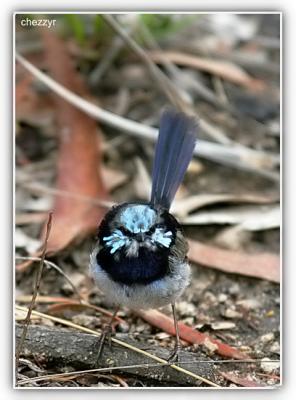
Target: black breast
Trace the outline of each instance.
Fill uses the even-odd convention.
[[[101,268],[107,272],[112,278],[115,281],[127,284],[139,283],[143,284],[152,282],[165,276],[169,271],[168,259],[169,253],[169,249],[162,249],[154,252],[144,247],[139,249],[139,253],[138,257],[126,257],[124,252],[118,252],[119,257],[118,261],[115,260],[114,255],[110,254],[110,248],[103,248],[97,255],[97,261]]]

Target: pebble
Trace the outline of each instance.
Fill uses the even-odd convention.
[[[242,318],[242,313],[239,312],[234,309],[230,308],[229,308],[225,310],[224,315],[227,318],[233,319],[236,318]]]
[[[194,324],[194,318],[192,317],[187,317],[188,318],[184,318],[182,321],[183,323],[188,325],[191,326]]]
[[[246,299],[238,301],[237,300],[236,304],[241,306],[245,309],[247,310],[251,310],[256,309],[260,307],[260,302],[258,300],[254,299]]]
[[[211,352],[209,353],[213,353],[218,349],[218,345],[212,342],[207,338],[206,338],[203,343],[206,348]]]
[[[218,295],[218,299],[219,303],[224,303],[227,299],[228,298],[226,294],[222,293]]]
[[[196,309],[194,305],[185,301],[180,301],[182,302],[177,303],[177,310],[181,316],[195,316],[196,314]]]
[[[265,344],[274,340],[274,333],[272,332],[265,334],[260,337],[260,341]]]
[[[212,304],[216,304],[217,302],[217,298],[214,294],[209,291],[206,291],[204,295],[204,300],[207,302]]]
[[[96,326],[97,318],[95,317],[83,314],[79,314],[72,317],[72,321],[77,324],[89,328],[94,328],[95,324]]]
[[[231,295],[235,295],[239,293],[240,291],[240,286],[236,283],[231,286],[230,287],[228,290],[228,291]]]
[[[214,330],[221,330],[232,329],[236,327],[235,323],[227,321],[219,321],[211,323],[211,328]]]
[[[122,333],[128,333],[130,328],[129,324],[124,321],[123,321],[121,322],[117,325],[117,327],[118,331]]]
[[[271,345],[269,350],[273,353],[278,354],[280,354],[280,346],[279,342],[276,341],[271,344],[273,345]]]
[[[266,357],[261,360],[261,368],[264,372],[269,373],[273,372],[274,371],[280,367],[280,361],[274,362],[272,362],[272,360]]]

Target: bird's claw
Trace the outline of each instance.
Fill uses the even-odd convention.
[[[180,360],[180,354],[179,354],[181,350],[181,346],[180,345],[176,345],[173,351],[170,355],[168,359],[167,360],[168,363],[171,364],[178,363]]]
[[[98,346],[97,352],[96,365],[97,365],[100,358],[102,354],[105,342],[108,341],[109,348],[111,349],[112,347],[112,328],[110,324],[107,324],[103,329],[98,342],[96,342],[96,346]]]

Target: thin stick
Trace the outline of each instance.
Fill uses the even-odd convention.
[[[76,286],[75,286],[67,275],[62,269],[52,262],[44,259],[43,261],[46,266],[54,269],[60,273],[67,281],[71,286],[73,290],[76,294],[80,303],[81,303],[83,299],[81,297]],[[39,257],[18,256],[17,256],[16,259],[19,260],[25,260],[40,261],[43,259]],[[34,300],[35,303],[36,299],[36,297]],[[33,300],[33,296],[32,298],[31,302]]]
[[[26,317],[24,322],[24,326],[15,357],[15,363],[16,379],[18,376],[19,359],[21,352],[26,336],[32,312],[35,305],[36,298],[38,294],[41,281],[42,274],[44,266],[44,261],[46,253],[47,248],[47,244],[50,233],[52,222],[52,212],[49,212],[47,225],[46,226],[46,233],[44,241],[43,248],[40,260],[39,269],[36,278],[34,291],[30,305],[28,309]]]
[[[84,195],[82,195],[65,190],[58,189],[46,186],[41,183],[37,182],[38,183],[21,183],[22,186],[34,192],[40,193],[46,193],[51,194],[57,196],[72,198],[81,201],[104,208],[110,208],[116,204],[116,203],[107,200],[95,199],[95,198]]]
[[[171,103],[177,108],[183,111],[193,113],[192,107],[189,103],[184,101],[180,95],[176,87],[171,81],[151,59],[142,47],[134,40],[129,35],[120,25],[112,15],[105,14],[101,16],[123,39],[129,46],[144,62],[153,76],[168,98]]]
[[[254,150],[241,145],[228,146],[203,140],[200,139],[194,151],[194,154],[221,164],[255,173],[266,177],[275,181],[279,181],[279,173],[267,169],[279,164],[280,158],[275,154]],[[20,55],[16,53],[16,58],[23,66],[48,87],[60,96],[78,108],[94,118],[108,125],[134,136],[144,138],[155,141],[157,137],[157,131],[155,128],[127,119],[103,109],[75,94],[45,74],[25,59]]]
[[[119,370],[127,370],[137,368],[147,368],[162,367],[167,366],[170,364],[152,363],[147,363],[145,364],[137,364],[121,366],[106,367],[75,371],[62,373],[52,374],[45,375],[33,378],[29,378],[19,381],[19,384],[31,383],[48,379],[52,380],[61,377],[75,376],[79,374],[83,374],[100,372],[107,372]],[[205,360],[197,361],[180,361],[179,364],[184,364],[205,363],[209,363],[213,362],[214,363],[231,362],[238,363],[243,362],[254,363],[255,361],[262,362],[262,360]],[[266,376],[269,374],[262,374],[258,373],[258,375]],[[271,361],[278,362],[277,360],[273,360]],[[270,362],[269,360],[265,362]]]

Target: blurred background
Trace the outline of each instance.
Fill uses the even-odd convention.
[[[45,235],[49,210],[53,212],[46,256],[56,267],[46,263],[36,307],[40,311],[68,318],[83,326],[100,330],[107,316],[98,312],[70,308],[66,299],[82,300],[113,311],[88,277],[89,254],[95,242],[95,232],[103,215],[113,204],[131,201],[146,201],[150,198],[152,162],[159,118],[165,106],[175,107],[197,115],[200,121],[200,132],[195,154],[173,204],[172,212],[182,224],[190,244],[189,258],[192,265],[192,283],[177,306],[180,320],[194,329],[217,338],[254,358],[279,359],[280,277],[280,70],[281,50],[279,14],[232,14],[228,13],[198,14],[103,14],[17,14],[15,21],[15,47],[17,58],[15,73],[15,195],[16,301],[19,306],[28,306],[34,286],[34,276]],[[139,341],[148,339],[159,347],[170,348],[173,344],[172,338],[142,316],[122,309],[116,331],[123,332],[130,331]],[[276,385],[279,379],[278,364],[241,365],[240,373],[259,384]],[[189,350],[208,358],[219,357],[213,348],[186,341]],[[97,377],[95,382],[82,384],[74,380],[56,384],[87,386],[94,384],[121,386],[123,382]],[[224,386],[244,386],[242,382],[231,380],[229,375],[212,378]],[[138,386],[131,376],[125,377],[128,386]],[[33,324],[56,325],[37,318]],[[19,311],[15,322],[22,322],[25,316]],[[78,95],[71,101],[65,88]],[[26,364],[21,371],[26,376],[31,376]]]

